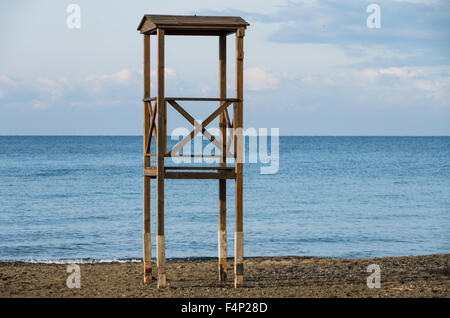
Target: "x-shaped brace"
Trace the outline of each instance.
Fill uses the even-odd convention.
[[[173,100],[168,100],[169,103],[184,117],[195,127],[193,131],[174,146],[171,151],[168,152],[168,155],[171,156],[179,152],[183,147],[185,145],[201,131],[220,151],[223,145],[213,136],[207,131],[205,127],[217,117],[221,113],[225,111],[228,118],[227,107],[233,103],[231,102],[224,102],[210,115],[202,122],[200,123],[197,121],[176,102]],[[226,148],[227,156],[232,156],[232,154]]]
[[[147,143],[145,152],[147,155],[148,151],[149,153],[150,147],[153,131],[154,129],[155,131],[155,136],[156,138],[157,130],[155,121],[157,110],[157,102],[155,102],[155,105],[152,112],[151,102],[149,102],[147,107],[151,116],[150,121],[150,126],[149,131],[147,137]]]

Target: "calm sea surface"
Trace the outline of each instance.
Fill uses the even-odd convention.
[[[260,164],[244,164],[244,224],[246,256],[295,255],[345,257],[363,257],[450,253],[450,137],[280,137],[280,170],[274,175],[260,175]],[[57,261],[141,259],[142,211],[142,137],[0,137],[0,260]],[[167,258],[186,257],[213,257],[217,255],[218,185],[217,180],[166,180],[166,254]],[[229,255],[233,256],[234,222],[234,182],[228,181],[228,233]],[[155,182],[152,180],[152,234],[155,234]]]

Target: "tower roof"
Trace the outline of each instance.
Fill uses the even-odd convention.
[[[219,35],[235,33],[238,28],[246,27],[250,24],[240,17],[226,16],[205,16],[157,15],[144,15],[139,25],[137,30],[145,34],[156,34],[156,29],[159,28],[164,29],[166,35]]]

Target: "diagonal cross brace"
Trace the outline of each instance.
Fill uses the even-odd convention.
[[[196,127],[201,124],[198,122],[186,111],[175,101],[169,100],[168,102],[187,120],[195,127]],[[202,128],[202,133],[219,149],[221,149],[223,145],[215,137],[210,134],[206,128]]]
[[[226,108],[224,112],[225,116],[225,120],[228,127],[229,128],[233,128],[233,126],[230,120],[229,113],[228,115],[228,111]]]
[[[149,131],[147,137],[147,143],[145,153],[147,154],[149,151],[152,137],[153,131],[154,129],[155,131],[155,135],[156,137],[157,130],[155,122],[155,119],[157,111],[157,104],[155,101],[155,105],[153,110],[152,112],[151,101],[148,106],[149,110],[150,115],[151,113],[150,126]]]
[[[219,114],[226,110],[228,106],[232,104],[232,102],[224,102],[210,115],[201,123],[194,120],[180,105],[173,101],[167,101],[178,111],[190,122],[195,126],[194,130],[188,135],[184,137],[181,141],[176,144],[168,154],[171,156],[176,153],[180,151],[182,147],[198,134],[200,131],[220,149],[223,145],[219,142],[212,136],[209,133],[205,128],[208,124],[214,120]]]

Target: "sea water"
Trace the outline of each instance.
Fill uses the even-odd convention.
[[[260,174],[262,163],[245,163],[244,171],[244,256],[276,256],[287,255],[343,257],[347,258],[450,253],[450,137],[279,137],[279,171],[274,174]],[[139,260],[142,256],[142,137],[76,137],[0,136],[0,260],[48,261],[53,262],[125,260]],[[218,198],[218,180],[166,180],[165,195],[165,230],[167,258],[217,257]],[[233,257],[234,223],[234,181],[227,180],[227,210],[228,254]],[[155,235],[155,181],[151,183],[151,232]],[[152,255],[156,255],[154,235]],[[168,140],[169,148],[175,141]]]

